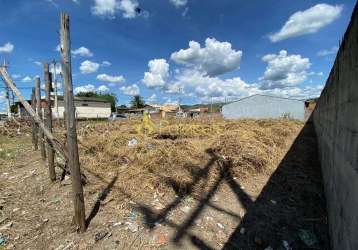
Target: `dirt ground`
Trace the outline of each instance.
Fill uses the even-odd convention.
[[[128,177],[125,167],[114,170],[110,168],[97,172],[85,167],[92,164],[82,159],[82,169],[88,179],[88,184],[84,187],[88,228],[84,234],[78,234],[72,222],[73,206],[71,199],[71,183],[69,178],[50,183],[47,169],[38,152],[33,151],[30,136],[25,134],[14,137],[0,137],[0,249],[54,249],[58,250],[73,249],[268,249],[329,249],[327,222],[319,163],[317,159],[317,148],[315,134],[311,124],[307,124],[297,133],[287,138],[282,155],[274,168],[243,179],[231,173],[230,162],[220,160],[214,151],[206,150],[207,159],[201,163],[201,168],[191,172],[192,178],[187,184],[185,194],[174,180],[167,180],[167,185],[173,189],[172,193],[163,193],[160,188],[139,186],[142,190],[140,195],[134,196],[125,189],[125,183],[117,183],[125,177],[135,179],[136,175]],[[216,176],[200,194],[191,192],[198,185],[205,185],[208,171],[216,170]],[[57,176],[62,175],[58,169]]]

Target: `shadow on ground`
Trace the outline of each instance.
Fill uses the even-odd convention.
[[[247,212],[239,225],[226,243],[223,249],[263,249],[270,246],[274,249],[285,249],[283,241],[286,241],[292,249],[329,249],[327,218],[325,200],[320,165],[318,160],[317,143],[315,131],[312,123],[308,121],[297,137],[289,150],[271,177],[254,203],[249,206]],[[242,228],[245,230],[245,234],[241,234]]]
[[[212,249],[208,242],[193,233],[191,229],[200,215],[206,207],[210,207],[233,218],[238,219],[240,223],[224,244],[223,249],[264,249],[269,246],[275,249],[329,249],[328,231],[325,201],[320,166],[318,161],[317,142],[313,124],[308,121],[297,137],[289,150],[273,173],[255,201],[243,190],[238,182],[233,178],[231,162],[217,154],[211,149],[206,150],[210,157],[208,163],[197,171],[189,170],[196,169],[188,166],[187,171],[191,171],[192,180],[184,185],[168,177],[160,176],[163,181],[176,192],[177,196],[172,202],[163,209],[158,211],[145,204],[137,202],[138,210],[144,215],[144,223],[150,230],[154,230],[156,223],[162,223],[174,228],[176,232],[170,240],[179,247],[184,237],[188,238],[194,246],[200,249]],[[208,188],[197,200],[196,207],[192,209],[183,222],[173,221],[169,217],[170,212],[176,208],[199,186],[208,182],[209,172],[214,170],[219,172],[216,178]],[[220,187],[225,182],[237,198],[231,202],[239,202],[246,211],[243,218],[215,204],[211,200]],[[116,180],[108,186],[110,190]],[[94,214],[99,210],[95,205]],[[131,197],[122,190],[121,192],[128,197]]]

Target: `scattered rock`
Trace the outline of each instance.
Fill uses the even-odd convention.
[[[220,224],[222,223],[217,223],[217,225],[220,229],[224,229],[225,228],[224,225]]]
[[[272,204],[276,205],[278,203],[274,200],[270,200]]]
[[[11,211],[14,212],[16,212],[20,210],[20,208],[15,208]]]
[[[245,234],[245,230],[246,232],[245,228],[241,228],[240,230],[240,234],[243,234],[241,235]]]
[[[46,218],[42,220],[44,221],[42,222],[47,223],[49,220],[50,219]]]
[[[138,224],[134,222],[126,222],[127,227],[125,228],[128,230],[133,233],[137,232],[139,227],[138,228]]]
[[[265,250],[272,250],[274,249],[270,246],[269,246],[264,249]]]
[[[103,231],[96,233],[94,238],[95,242],[99,241],[106,237],[108,235],[108,231]]]

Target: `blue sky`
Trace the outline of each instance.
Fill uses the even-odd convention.
[[[279,0],[252,1],[232,0],[63,0],[0,0],[1,11],[0,34],[0,60],[7,59],[10,63],[9,71],[13,76],[16,83],[27,97],[34,82],[33,78],[37,75],[43,78],[41,62],[61,59],[59,53],[56,49],[59,43],[59,12],[64,11],[70,14],[71,24],[73,82],[78,91],[108,91],[117,95],[119,104],[127,104],[133,94],[139,94],[151,103],[176,103],[180,95],[183,103],[196,103],[231,100],[258,93],[286,96],[301,99],[319,95],[332,66],[339,42],[347,27],[355,1],[323,1],[303,0],[299,1]],[[4,96],[0,94],[1,109],[4,105]]]

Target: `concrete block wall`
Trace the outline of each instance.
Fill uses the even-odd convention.
[[[331,243],[332,249],[343,250],[347,249],[352,250],[358,249],[358,9],[357,4],[352,15],[351,21],[343,39],[332,70],[313,114],[313,119],[318,138],[319,150],[320,157],[325,187]]]

